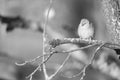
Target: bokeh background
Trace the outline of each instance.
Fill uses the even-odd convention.
[[[42,32],[41,30],[37,30],[39,26],[39,28],[43,29],[42,25],[43,25],[45,21],[45,17],[44,15],[45,11],[49,6],[49,0],[0,0],[0,15],[11,17],[20,16],[30,24],[33,23],[33,24],[37,24],[37,29],[32,25],[28,25],[31,26],[27,29],[18,28],[14,28],[11,32],[7,32],[3,25],[0,29],[0,50],[1,54],[0,59],[0,80],[27,80],[25,77],[31,73],[35,68],[37,65],[37,63],[33,64],[26,65],[21,67],[15,65],[14,63],[17,62],[24,62],[25,60],[29,60],[41,55],[42,55],[42,48],[43,50],[42,43]],[[101,0],[53,0],[53,4],[52,8],[55,10],[55,14],[53,18],[49,19],[46,30],[48,34],[49,38],[47,39],[60,38],[78,38],[77,31],[78,26],[82,18],[86,18],[92,23],[95,30],[94,39],[106,41],[110,41],[110,36],[107,31],[105,25],[105,19],[102,12],[101,7]],[[94,50],[94,48],[93,48],[81,51],[81,55],[75,54],[71,58],[65,66],[64,70],[63,68],[63,73],[65,73],[65,75],[72,75],[79,72],[81,69],[81,61],[82,59],[82,63],[86,63],[89,61],[90,57]],[[95,67],[91,66],[87,69],[86,74],[85,80],[116,80],[119,78],[115,78],[108,75],[103,72],[105,71],[101,72],[97,67],[96,69],[97,63]],[[48,62],[48,71],[49,73],[53,73],[56,69],[63,61],[67,55],[59,54],[58,55],[54,55]],[[68,79],[67,77],[61,76],[59,73],[54,80],[76,80],[80,78],[78,77],[74,79]],[[42,72],[38,71],[35,75],[35,76],[33,80],[43,80],[43,77]],[[114,54],[116,53],[112,50],[111,50],[106,49],[102,51],[102,53],[107,55],[112,54],[111,56],[117,57]],[[68,50],[68,48],[72,49],[76,48],[81,45],[79,45],[70,47],[68,47],[68,45],[61,47],[60,50],[62,49]],[[105,57],[105,60],[102,60],[103,62],[107,60],[107,57]],[[95,59],[98,60],[98,64],[100,60],[101,61],[101,56],[100,59],[99,61],[98,58]],[[97,65],[103,65],[104,63],[100,62],[102,63]],[[108,68],[108,66],[104,68],[105,69],[109,69]],[[114,61],[117,63],[120,63],[119,62]],[[104,69],[103,68],[104,67],[100,68],[100,69]],[[112,63],[113,61],[109,61]],[[116,75],[119,76],[120,74]],[[75,66],[72,65],[75,64]]]

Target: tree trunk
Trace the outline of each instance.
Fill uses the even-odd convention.
[[[120,22],[119,18],[120,14],[119,9],[120,11],[120,3],[119,5],[120,1],[118,0],[102,0],[102,4],[103,14],[105,15],[106,21],[106,26],[107,30],[111,36],[110,35],[111,39],[112,42],[120,44]]]

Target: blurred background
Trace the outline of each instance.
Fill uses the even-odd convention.
[[[25,77],[31,73],[37,66],[37,63],[33,64],[28,64],[24,66],[20,67],[15,65],[15,61],[16,62],[20,63],[34,58],[38,56],[42,55],[42,48],[43,50],[42,44],[42,40],[43,26],[45,21],[46,15],[46,10],[48,9],[49,5],[49,0],[0,0],[0,22],[1,20],[0,27],[0,80],[27,80]],[[52,15],[48,20],[48,22],[46,30],[48,37],[49,40],[56,38],[78,38],[77,29],[81,19],[84,18],[88,19],[95,29],[94,39],[106,41],[110,41],[110,36],[107,31],[105,25],[105,21],[101,8],[101,0],[53,0],[53,4],[51,14]],[[120,64],[115,53],[115,51],[107,49],[103,49],[100,53],[101,54],[96,57],[96,60],[93,65],[92,65],[87,69],[86,74],[85,80],[120,80]],[[73,54],[68,62],[60,73],[60,75],[57,75],[54,80],[74,80],[63,76],[61,75],[71,76],[75,74],[80,72],[82,67],[91,59],[91,56],[95,49],[95,47],[92,48],[83,50],[82,50]],[[67,54],[56,54],[49,60],[47,65],[48,71],[49,74],[53,73],[59,66],[63,61],[66,58]],[[63,45],[57,50],[67,50],[79,48],[80,45]],[[33,80],[43,80],[44,77],[42,73],[38,71],[34,76]],[[76,80],[80,78],[81,77],[77,77],[73,79]],[[111,58],[108,57],[110,56]],[[38,61],[39,62],[42,60]]]

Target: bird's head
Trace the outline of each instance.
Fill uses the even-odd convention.
[[[85,19],[81,19],[80,26],[83,27],[89,27],[89,21],[88,20],[84,18]]]

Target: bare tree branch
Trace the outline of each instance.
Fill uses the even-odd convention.
[[[90,65],[91,65],[95,57],[98,52],[105,44],[104,43],[99,46],[98,47],[95,51],[94,54],[93,54],[91,59],[90,62],[81,69],[81,70],[83,70],[78,73],[70,77],[66,76],[65,77],[69,78],[73,78],[78,76],[82,74],[81,78],[80,79],[80,80],[84,80],[82,79],[84,78],[86,74],[86,70],[89,66]]]
[[[46,36],[46,27],[48,23],[48,20],[49,14],[53,4],[53,0],[50,0],[50,4],[49,5],[47,14],[43,28],[43,55],[45,55],[46,53],[45,52],[45,48]],[[45,78],[45,80],[50,80],[48,79],[49,77],[46,70],[46,65],[43,63],[42,65],[43,71]],[[45,62],[48,60],[45,61],[45,57],[43,56],[43,62]],[[50,55],[49,57],[46,59],[49,59]]]
[[[33,63],[34,62],[38,59],[42,58],[44,56],[51,55],[49,54],[44,54],[46,55],[38,56],[35,58],[28,61],[26,61],[23,63],[16,63],[18,62],[14,63],[19,66],[23,66],[29,63]]]
[[[79,38],[65,38],[63,39],[54,39],[51,41],[49,41],[49,44],[54,48],[57,46],[64,44],[69,44],[67,43],[76,44],[80,44],[81,43],[91,45],[91,44],[95,44],[99,45],[103,43],[105,43],[104,47],[110,48],[113,49],[120,49],[120,45],[112,42],[108,42],[96,40],[83,39]]]
[[[65,54],[66,53],[70,53],[81,50],[89,48],[94,46],[98,44],[92,44],[94,45],[90,45],[82,47],[81,47],[77,49],[66,51],[56,51],[53,53],[60,53]]]
[[[51,57],[54,53],[51,54],[40,64],[38,66],[29,76],[26,77],[31,79],[29,80],[32,80],[32,76],[39,70],[41,70],[41,66],[47,62]]]
[[[50,80],[55,77],[58,73],[63,67],[69,58],[70,56],[70,52],[67,57],[66,57],[64,61],[54,74],[52,74],[49,78],[49,80]]]

